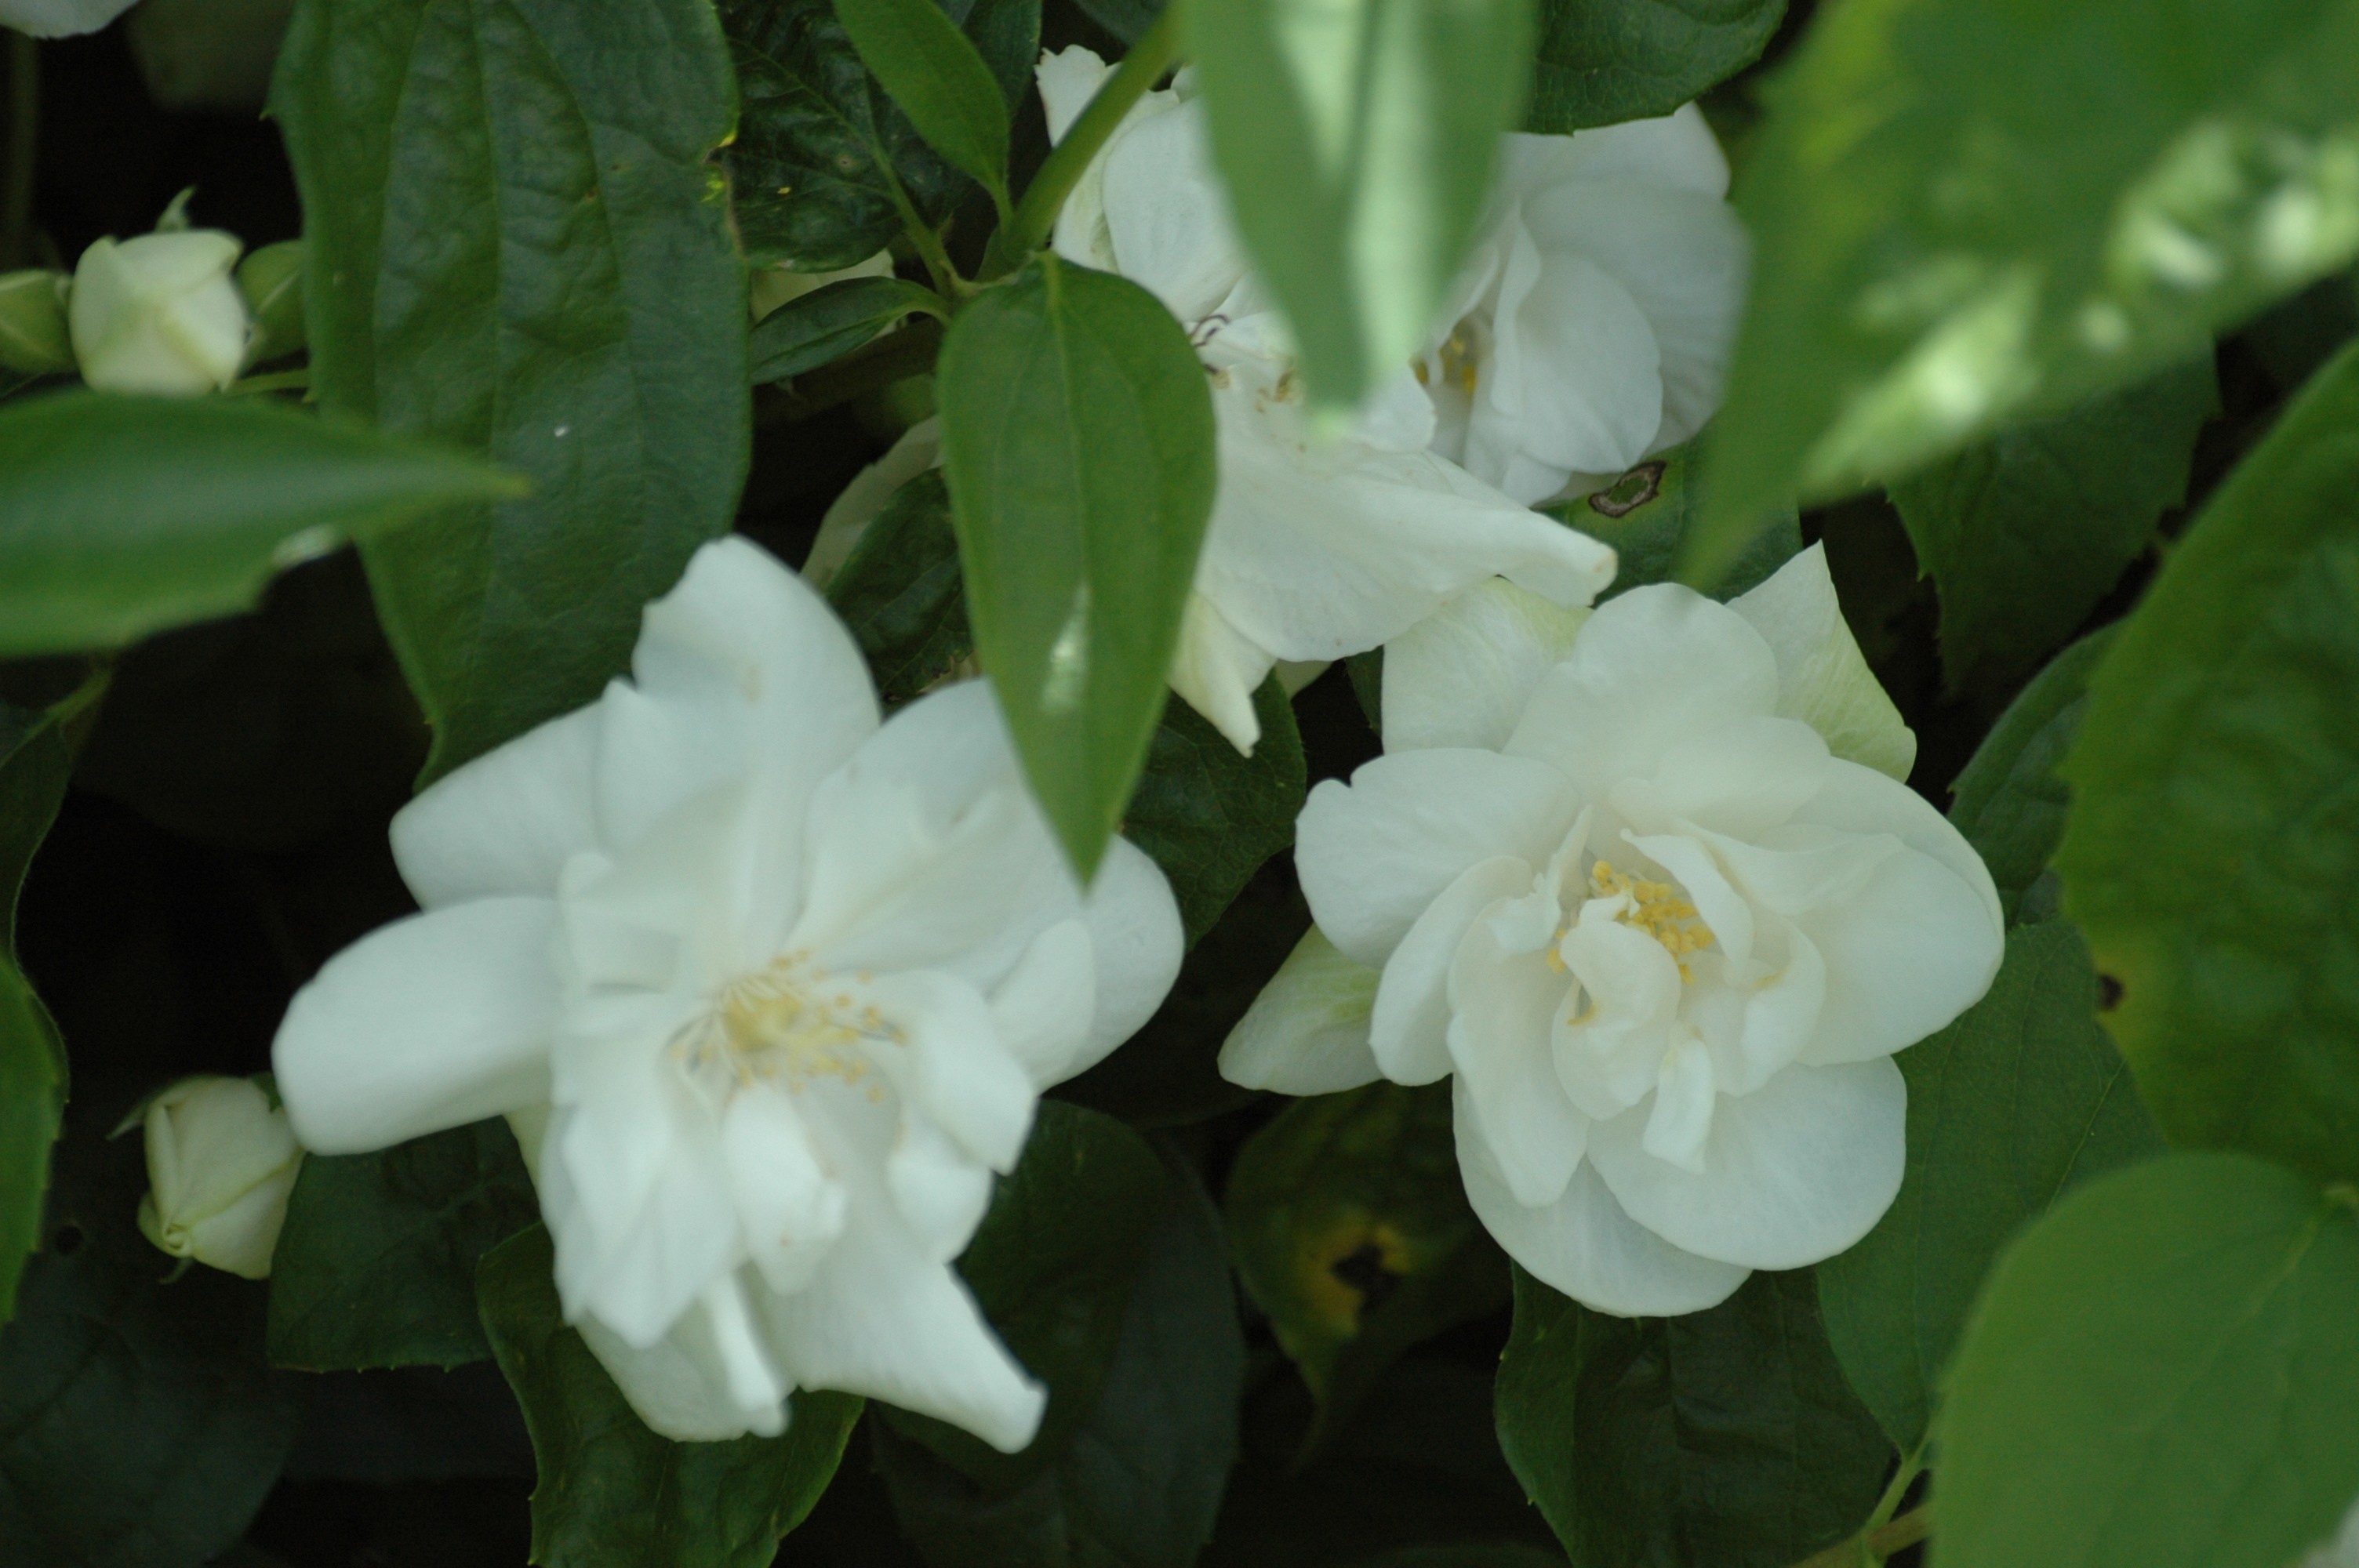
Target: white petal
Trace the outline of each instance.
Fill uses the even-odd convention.
[[[994,1173],[945,1137],[930,1120],[921,1116],[904,1116],[884,1167],[886,1189],[907,1230],[929,1260],[947,1262],[963,1251],[991,1203]]]
[[[1669,871],[1678,881],[1730,964],[1743,969],[1752,957],[1756,925],[1752,908],[1728,881],[1703,845],[1690,836],[1639,836],[1625,834],[1625,841]]]
[[[1560,773],[1544,763],[1473,749],[1438,749],[1383,756],[1357,769],[1349,786],[1330,779],[1314,787],[1298,821],[1296,863],[1315,920],[1337,947],[1359,962],[1379,968],[1427,905],[1471,865],[1494,856],[1509,855],[1537,866],[1546,864],[1571,826],[1579,803]]]
[[[1744,717],[1770,713],[1777,693],[1777,663],[1767,643],[1740,616],[1685,588],[1664,584],[1635,588],[1600,607],[1582,629],[1571,655],[1543,676],[1506,749],[1512,753],[1548,760],[1567,773],[1585,797],[1602,798],[1622,780],[1652,776],[1673,745]]]
[[[1169,679],[1173,689],[1245,754],[1250,756],[1261,732],[1254,702],[1254,694],[1271,671],[1275,657],[1234,629],[1211,600],[1192,590],[1187,600]]]
[[[1701,1040],[1691,1036],[1677,1044],[1663,1058],[1650,1111],[1641,1136],[1641,1147],[1647,1155],[1701,1175],[1705,1168],[1703,1154],[1718,1098],[1710,1050]]]
[[[1616,919],[1622,900],[1589,900],[1560,946],[1563,961],[1582,987],[1582,1011],[1573,1015],[1568,1002],[1549,1023],[1553,1063],[1561,1091],[1587,1114],[1600,1119],[1616,1116],[1652,1089],[1678,1014],[1682,983],[1678,962],[1655,937]]]
[[[1303,937],[1227,1037],[1218,1058],[1222,1076],[1242,1087],[1299,1096],[1338,1092],[1373,1082],[1382,1076],[1369,1044],[1370,1016],[1379,980],[1378,972],[1341,954],[1315,925]]]
[[[1864,888],[1886,859],[1908,850],[1898,838],[1889,834],[1840,834],[1822,829],[1811,836],[1824,840],[1802,846],[1803,830],[1791,827],[1772,837],[1772,842],[1793,844],[1792,848],[1767,848],[1718,833],[1701,834],[1747,896],[1776,914],[1797,916],[1847,901]]]
[[[1745,998],[1738,1037],[1728,1050],[1715,1046],[1715,1070],[1720,1088],[1734,1095],[1750,1094],[1788,1065],[1802,1057],[1821,1033],[1827,987],[1825,963],[1816,945],[1799,929],[1789,928],[1784,933],[1785,964],[1766,984],[1757,984]]]
[[[940,418],[934,416],[911,427],[875,462],[859,470],[826,511],[800,572],[806,581],[823,592],[857,547],[867,528],[896,491],[940,461],[941,442]]]
[[[1385,646],[1381,709],[1386,752],[1453,746],[1496,750],[1505,746],[1539,679],[1549,668],[1568,656],[1590,612],[1586,608],[1562,608],[1503,579],[1491,579],[1458,595]]]
[[[1245,261],[1230,224],[1225,194],[1213,169],[1201,105],[1190,104],[1134,120],[1105,150],[1103,197],[1104,215],[1119,273],[1154,292],[1182,323],[1195,323],[1220,304],[1245,273]]]
[[[611,1114],[595,1118],[576,1108],[557,1126],[542,1163],[543,1206],[557,1250],[556,1278],[570,1322],[592,1314],[631,1344],[646,1347],[663,1338],[716,1279],[746,1256],[729,1173],[703,1108],[674,1102],[658,1111],[682,1120],[646,1184],[614,1183],[606,1192],[592,1184],[624,1152],[612,1105],[594,1108]],[[571,1188],[552,1203],[551,1186]],[[667,1074],[658,1084],[668,1088],[678,1082]]]
[[[1384,966],[1370,1022],[1369,1044],[1385,1076],[1399,1084],[1419,1085],[1437,1081],[1452,1070],[1448,1038],[1451,1014],[1450,986],[1452,962],[1470,926],[1492,905],[1530,892],[1534,872],[1529,863],[1508,856],[1479,861],[1449,885],[1419,917]]]
[[[806,1286],[843,1227],[848,1199],[844,1189],[823,1171],[790,1096],[772,1084],[754,1084],[734,1094],[721,1121],[722,1153],[746,1247],[764,1281],[772,1289],[785,1293]]]
[[[1919,794],[1864,766],[1838,759],[1832,763],[1817,795],[1798,810],[1791,824],[1797,827],[1822,827],[1847,834],[1889,834],[1948,869],[1979,895],[1995,933],[2004,933],[2004,916],[1988,869],[1953,825]]]
[[[473,901],[396,922],[340,952],[293,998],[272,1048],[277,1087],[303,1145],[321,1153],[363,1152],[527,1106],[548,1098],[549,1039],[560,1002],[554,968],[555,910],[548,898],[502,898]]]
[[[1035,68],[1035,78],[1047,119],[1047,131],[1052,145],[1060,140],[1109,77],[1113,68],[1094,51],[1078,44],[1056,52],[1043,51]]]
[[[1748,1269],[1703,1259],[1680,1250],[1630,1218],[1601,1181],[1593,1163],[1583,1160],[1557,1200],[1543,1206],[1526,1206],[1516,1200],[1472,1121],[1462,1088],[1454,1103],[1461,1171],[1471,1206],[1486,1228],[1514,1260],[1545,1283],[1594,1310],[1623,1316],[1667,1316],[1704,1310],[1729,1297],[1751,1272]]]
[[[1821,545],[1814,545],[1788,561],[1770,578],[1728,605],[1759,632],[1776,656],[1780,679],[1777,712],[1804,721],[1824,737],[1833,753],[1905,782],[1915,762],[1917,741],[1868,666],[1843,615]]]
[[[1828,748],[1813,730],[1796,720],[1756,713],[1734,718],[1678,740],[1666,748],[1650,779],[1627,781],[1611,790],[1608,798],[1624,817],[1645,831],[1670,831],[1689,823],[1748,838],[1786,822],[1822,787],[1828,772]]]
[[[393,854],[404,879],[423,907],[432,909],[466,899],[503,894],[550,894],[567,858],[595,844],[592,784],[602,708],[594,704],[542,724],[451,773],[396,813],[390,833]]]
[[[1502,453],[1516,452],[1571,471],[1615,472],[1635,465],[1651,447],[1662,420],[1664,391],[1655,335],[1638,302],[1619,280],[1583,255],[1544,253],[1527,296],[1512,302],[1503,294],[1495,327],[1495,342],[1472,411],[1468,449],[1494,448]]]
[[[1882,860],[1858,893],[1797,917],[1796,925],[1816,944],[1825,962],[1825,1005],[1801,1061],[1820,1065],[1866,1060],[1903,1049],[1948,1024],[1985,993],[2004,956],[2004,935],[1973,889],[1929,856],[1903,849]]]
[[[1819,1261],[1847,1249],[1875,1226],[1897,1194],[1904,1167],[1905,1081],[1888,1059],[1829,1067],[1789,1066],[1752,1095],[1723,1098],[1716,1108],[1700,1175],[1646,1153],[1641,1145],[1652,1102],[1593,1128],[1589,1152],[1606,1184],[1634,1219],[1687,1251],[1752,1269],[1792,1269]]]
[[[1554,1023],[1571,999],[1571,981],[1536,955],[1504,952],[1488,923],[1477,921],[1460,944],[1450,972],[1448,1045],[1464,1105],[1517,1202],[1534,1207],[1557,1199],[1582,1157],[1591,1123],[1573,1105],[1558,1081],[1550,1046]]]
[[[892,1217],[861,1206],[812,1286],[791,1296],[767,1296],[760,1304],[781,1357],[797,1385],[858,1393],[957,1424],[1005,1452],[1018,1452],[1034,1437],[1046,1405],[1046,1391],[1022,1369],[993,1333],[966,1288],[947,1263],[929,1260]]]
[[[1129,840],[1116,837],[1109,845],[1083,902],[1082,919],[1088,929],[1095,965],[1094,1008],[1084,1050],[1066,1063],[1055,1083],[1088,1068],[1136,1034],[1162,1005],[1177,979],[1187,945],[1176,898],[1159,865]]]
[[[964,981],[945,974],[920,971],[879,976],[864,989],[887,1021],[907,1033],[908,1069],[900,1087],[908,1104],[934,1121],[974,1159],[1002,1172],[1012,1169],[1030,1129],[1036,1096],[1031,1077],[998,1040],[985,999]]]
[[[717,1442],[750,1433],[775,1437],[787,1425],[786,1388],[781,1380],[777,1398],[761,1399],[748,1378],[733,1379],[723,1338],[699,1304],[663,1339],[645,1348],[636,1347],[592,1317],[574,1325],[640,1419],[657,1434],[679,1442]],[[750,1346],[740,1335],[732,1332],[727,1344],[743,1357]],[[740,1402],[739,1389],[757,1394],[751,1402]]]
[[[988,1000],[993,1024],[1003,1046],[1023,1067],[1036,1087],[1046,1087],[1071,1076],[1070,1066],[1087,1044],[1096,1004],[1096,960],[1088,926],[1077,917],[1052,925],[1038,935]]]
[[[1725,196],[1730,183],[1729,166],[1700,109],[1690,103],[1668,115],[1582,131],[1570,137],[1516,135],[1506,137],[1516,163],[1517,188],[1527,191],[1561,179],[1615,181],[1689,190],[1711,197]]]

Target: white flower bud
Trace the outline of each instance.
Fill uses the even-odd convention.
[[[294,353],[307,346],[301,274],[305,254],[303,242],[297,239],[262,247],[249,254],[237,268],[236,280],[251,311],[253,326],[249,363],[260,363]]]
[[[302,1155],[286,1113],[264,1085],[250,1079],[194,1076],[157,1094],[145,1108],[144,1131],[151,1191],[139,1205],[138,1222],[142,1231],[160,1250],[250,1279],[266,1278]]]
[[[147,234],[122,243],[102,237],[84,252],[75,275],[70,303],[71,339],[84,378],[94,388],[128,393],[192,395],[217,390],[234,379],[245,358],[248,337],[247,306],[231,273],[241,251],[238,240],[219,231],[192,230]]]

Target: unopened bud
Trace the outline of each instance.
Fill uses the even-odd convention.
[[[22,375],[71,373],[75,368],[67,319],[68,276],[59,271],[27,270],[0,274],[0,366]]]
[[[249,254],[237,269],[236,279],[253,319],[253,337],[247,362],[261,363],[298,351],[307,344],[301,274],[304,257],[304,243],[297,239],[265,246]]]
[[[96,389],[131,393],[191,395],[220,389],[234,379],[244,361],[249,334],[245,302],[231,275],[241,247],[234,238],[219,231],[192,230],[146,234],[122,243],[104,237],[85,250],[75,273],[68,308],[71,342],[84,379]]]
[[[266,1278],[303,1152],[295,1140],[287,1114],[262,1083],[244,1078],[197,1076],[182,1080],[159,1093],[146,1108],[143,1121],[150,1188],[137,1213],[141,1230],[160,1250],[250,1279]]]

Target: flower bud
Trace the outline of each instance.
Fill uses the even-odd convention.
[[[138,1222],[142,1231],[160,1250],[250,1279],[266,1278],[303,1152],[295,1140],[288,1116],[263,1082],[241,1078],[194,1076],[157,1094],[144,1110],[144,1134],[151,1190],[139,1205]]]
[[[266,245],[249,254],[237,268],[236,280],[253,318],[254,329],[248,363],[262,363],[299,351],[307,344],[301,273],[305,252],[301,240]]]
[[[129,393],[192,395],[220,389],[234,379],[244,361],[248,337],[247,306],[230,273],[241,248],[236,239],[217,230],[151,232],[122,243],[102,237],[85,251],[76,270],[69,307],[71,342],[85,380],[95,388]]]
[[[20,374],[70,373],[77,367],[69,335],[66,303],[68,281],[66,274],[45,270],[27,270],[0,274],[0,367]]]

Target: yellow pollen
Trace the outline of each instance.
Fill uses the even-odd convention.
[[[1629,904],[1616,919],[1655,938],[1678,961],[1682,981],[1693,981],[1693,974],[1686,957],[1710,946],[1716,939],[1691,903],[1679,896],[1671,885],[1636,878],[1601,860],[1592,868],[1589,883],[1593,898],[1625,897]]]
[[[849,1086],[861,1086],[872,1071],[871,1051],[905,1044],[905,1032],[886,1021],[873,1003],[853,1011],[853,997],[841,992],[830,997],[807,982],[826,978],[808,970],[806,955],[791,954],[724,987],[711,1010],[679,1033],[670,1044],[670,1053],[698,1077],[715,1074],[738,1089],[762,1082],[779,1082],[797,1092],[818,1079],[833,1079]],[[865,1090],[871,1099],[882,1099],[883,1087],[870,1083]]]

